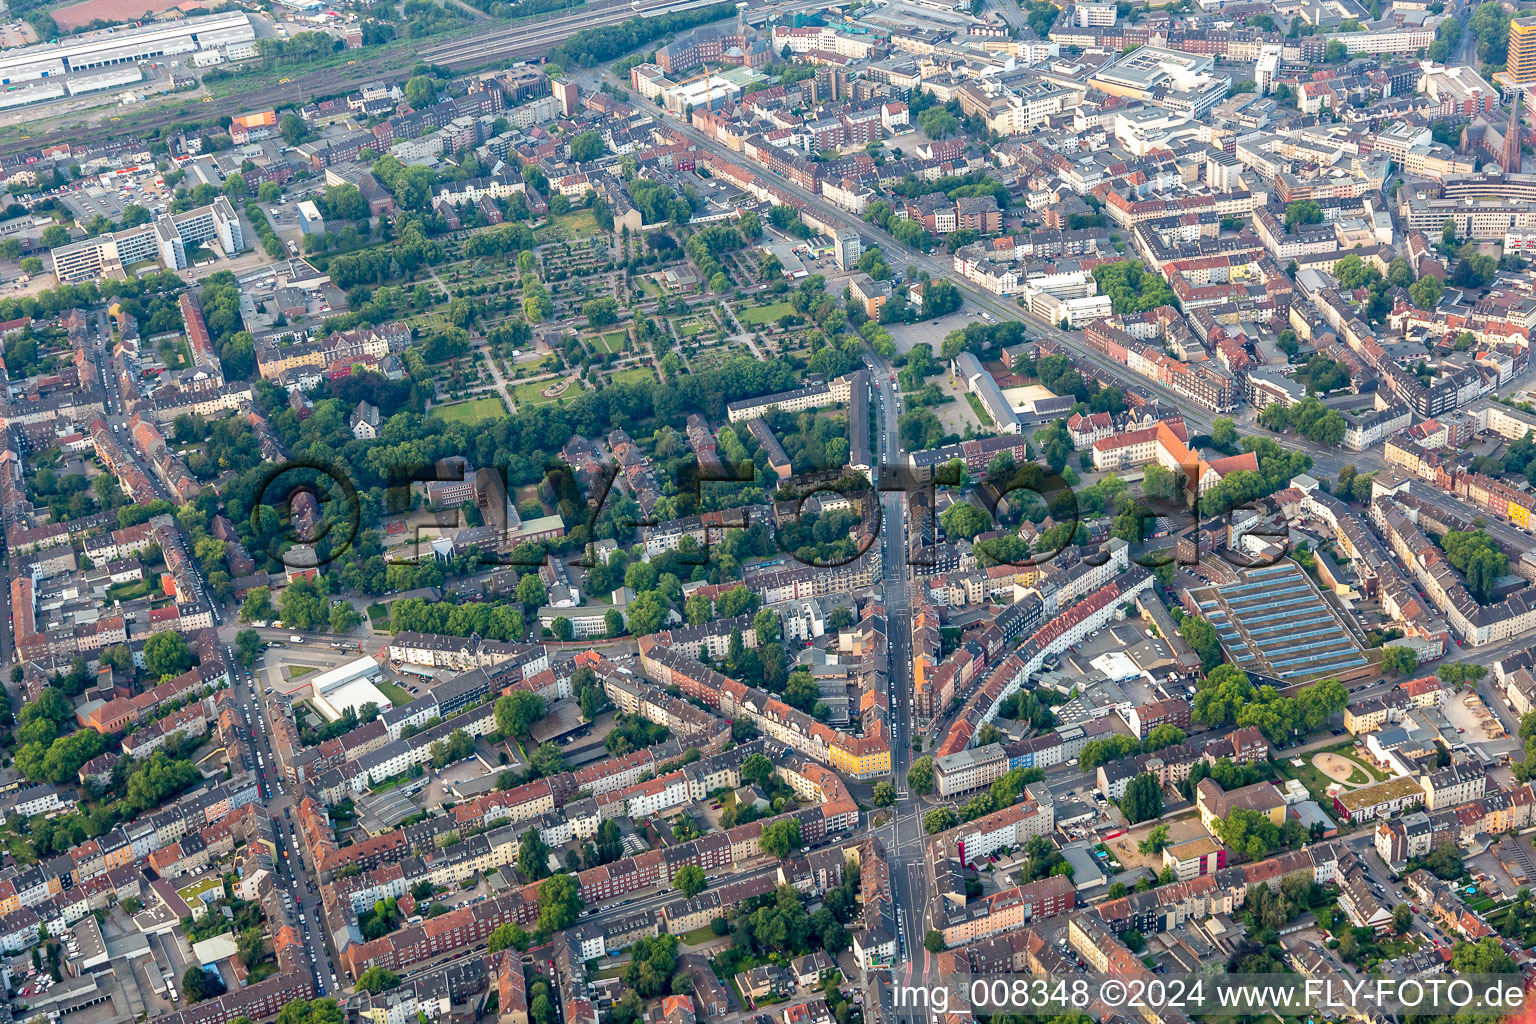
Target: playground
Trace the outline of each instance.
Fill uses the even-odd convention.
[[[1331,780],[1352,788],[1367,785],[1371,780],[1370,776],[1358,762],[1340,753],[1324,751],[1313,756],[1312,761],[1313,766]]]

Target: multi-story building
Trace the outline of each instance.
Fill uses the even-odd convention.
[[[59,247],[51,251],[55,274],[61,283],[70,283],[124,276],[129,266],[149,260],[168,270],[182,270],[188,267],[186,249],[210,242],[216,243],[227,255],[233,256],[245,248],[243,230],[238,216],[226,197],[219,196],[212,204],[177,214],[167,214],[140,226],[103,234]]]

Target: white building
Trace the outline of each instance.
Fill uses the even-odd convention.
[[[1109,296],[1097,295],[1063,300],[1042,290],[1027,289],[1025,293],[1029,304],[1030,313],[1058,324],[1065,321],[1071,329],[1079,329],[1113,314],[1112,302]]]
[[[326,230],[325,221],[316,204],[311,200],[304,200],[297,204],[297,211],[300,223],[301,232],[306,235],[321,234]]]
[[[1117,10],[1116,4],[1100,3],[1078,3],[1071,10],[1070,24],[1079,27],[1112,27],[1116,24]]]
[[[0,84],[7,85],[117,65],[135,65],[142,61],[255,40],[255,32],[249,17],[245,13],[233,12],[201,17],[190,17],[176,21],[80,37],[59,43],[11,48],[0,55]]]
[[[217,243],[227,256],[236,254],[246,247],[238,215],[226,197],[220,195],[212,204],[174,215],[165,215],[147,224],[70,243],[51,250],[55,274],[61,283],[70,283],[126,276],[127,268],[139,263],[152,262],[165,269],[182,270],[188,266],[187,249],[209,242]]]
[[[1255,76],[1256,91],[1260,96],[1267,95],[1275,80],[1278,73],[1282,52],[1282,47],[1278,45],[1266,45],[1261,47],[1259,57],[1256,63]]]

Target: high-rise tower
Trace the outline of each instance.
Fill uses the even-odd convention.
[[[1536,84],[1536,18],[1519,18],[1511,21],[1509,28],[1506,67],[1503,77],[1515,84]]]

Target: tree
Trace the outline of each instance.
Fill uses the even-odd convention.
[[[71,237],[70,232],[63,226],[55,224],[45,228],[40,237],[40,241],[43,246],[50,249],[69,244]]]
[[[348,601],[337,601],[331,604],[328,616],[331,632],[338,634],[344,634],[350,632],[361,624],[361,616]]]
[[[1435,308],[1443,292],[1443,287],[1438,279],[1432,275],[1425,274],[1408,287],[1409,294],[1415,306],[1421,309],[1428,310]]]
[[[605,153],[607,148],[600,134],[595,131],[585,131],[574,137],[570,143],[570,157],[573,162],[581,163],[597,159]]]
[[[279,122],[279,131],[285,141],[291,146],[296,146],[302,143],[307,133],[306,125],[302,117],[296,113],[290,112],[283,115]]]
[[[358,979],[357,988],[376,994],[398,986],[402,980],[398,974],[377,965],[373,965],[366,969]]]
[[[236,634],[237,658],[243,666],[249,667],[257,661],[264,645],[259,633],[253,629],[245,629]]]
[[[146,672],[150,677],[158,679],[168,675],[175,676],[190,669],[194,663],[193,655],[184,637],[175,632],[167,631],[152,635],[145,643],[143,651]]]
[[[1466,663],[1454,663],[1440,666],[1436,673],[1441,681],[1454,688],[1458,688],[1469,683],[1474,685],[1486,675],[1487,670],[1485,666]]]
[[[539,885],[537,929],[540,936],[545,938],[574,924],[579,917],[583,903],[579,891],[579,884],[574,875],[561,873],[548,877]]]
[[[1325,46],[1325,63],[1340,63],[1348,59],[1348,50],[1343,42],[1336,40],[1330,40]]]
[[[1090,771],[1104,764],[1141,753],[1143,745],[1133,737],[1124,735],[1110,735],[1103,739],[1090,741],[1084,745],[1079,755],[1079,766],[1082,771]]]
[[[546,714],[545,698],[527,691],[517,691],[499,698],[494,707],[497,730],[503,737],[526,736],[528,729]]]
[[[1160,854],[1168,844],[1170,837],[1170,827],[1166,825],[1159,825],[1152,828],[1145,839],[1141,840],[1138,844],[1138,852],[1145,856]]]
[[[1414,915],[1410,905],[1405,902],[1395,905],[1393,912],[1393,930],[1399,934],[1406,934],[1413,924]]]
[[[959,131],[961,125],[957,117],[940,107],[932,107],[919,114],[917,119],[920,128],[929,139],[938,140]]]
[[[574,625],[568,617],[558,616],[551,621],[551,630],[560,641],[568,642],[574,638]]]
[[[923,756],[913,763],[909,769],[907,779],[910,790],[915,793],[920,794],[932,793],[934,786],[934,760],[932,756]]]
[[[520,872],[527,881],[532,882],[546,878],[550,874],[547,863],[550,851],[537,827],[531,827],[520,837],[518,853],[518,867]]]
[[[684,604],[683,614],[686,622],[691,625],[701,625],[710,621],[714,615],[712,603],[706,595],[696,593],[688,597]]]
[[[1460,943],[1455,947],[1452,957],[1452,969],[1457,974],[1503,974],[1512,973],[1514,969],[1513,962],[1503,948],[1498,938],[1490,936],[1473,943]]]
[[[1463,287],[1477,289],[1484,287],[1492,281],[1497,274],[1498,264],[1493,257],[1480,254],[1475,254],[1463,257],[1451,278],[1453,284]]]
[[[274,618],[276,614],[272,604],[270,591],[264,587],[258,587],[248,592],[239,612],[239,618],[241,622],[266,622]]]
[[[1324,215],[1320,205],[1314,200],[1291,202],[1287,205],[1284,215],[1284,222],[1287,229],[1292,229],[1299,225],[1323,223]]]
[[[1214,627],[1204,618],[1197,616],[1185,616],[1179,625],[1178,630],[1181,637],[1200,657],[1203,671],[1209,673],[1221,664],[1222,658],[1220,644]]]
[[[647,591],[637,595],[627,607],[628,622],[630,630],[635,636],[641,636],[656,632],[665,620],[668,609],[667,603],[657,591]]]
[[[250,927],[241,931],[237,937],[237,956],[248,971],[262,962],[268,954],[268,945],[264,930],[260,927]],[[389,899],[389,905],[393,906],[394,901]]]
[[[543,605],[547,598],[546,588],[538,573],[527,573],[520,578],[515,589],[515,595],[518,601],[526,607],[536,608]]]
[[[956,501],[940,515],[940,522],[944,529],[946,536],[953,539],[973,540],[978,534],[990,529],[991,525],[987,514],[968,501]]]
[[[1166,747],[1176,745],[1184,742],[1186,738],[1186,733],[1178,727],[1168,723],[1164,723],[1155,726],[1151,729],[1142,744],[1142,751],[1147,754]]]
[[[946,944],[942,934],[936,930],[929,930],[926,935],[924,941],[924,946],[927,951],[933,953],[943,952],[946,948]]]
[[[765,852],[782,861],[800,848],[802,842],[800,821],[795,818],[787,818],[767,824],[760,833],[759,846]]]
[[[1129,822],[1133,824],[1159,817],[1162,812],[1162,802],[1161,787],[1155,775],[1145,772],[1130,780],[1118,805]]]
[[[281,201],[282,187],[273,181],[264,181],[259,184],[257,194],[258,200],[263,203],[275,203]]]
[[[931,811],[924,817],[924,828],[928,835],[934,835],[954,827],[960,823],[959,816],[954,809],[946,806]]]
[[[218,975],[204,972],[201,966],[195,964],[186,968],[182,976],[182,992],[189,1005],[223,994],[226,988]]]
[[[743,784],[760,786],[766,784],[773,774],[774,766],[771,760],[762,754],[752,754],[742,763],[739,774]]]
[[[699,865],[689,864],[679,869],[673,877],[673,885],[682,895],[684,899],[691,899],[703,891],[707,886],[707,881],[703,870]]]
[[[1411,647],[1388,647],[1383,651],[1382,670],[1385,674],[1396,676],[1406,675],[1414,671],[1418,664],[1418,657],[1416,651]]]
[[[529,936],[517,923],[509,922],[498,927],[488,936],[487,947],[488,952],[495,953],[508,948],[526,949],[529,943]]]
[[[407,81],[403,91],[407,103],[418,111],[430,105],[435,101],[436,91],[435,81],[426,75],[415,75]]]
[[[753,628],[758,644],[762,645],[779,641],[782,636],[782,624],[777,612],[770,609],[764,608],[757,612],[752,621]]]
[[[888,807],[894,804],[896,797],[895,785],[888,781],[882,781],[874,787],[872,798],[875,806],[880,807]]]
[[[1142,486],[1147,497],[1155,502],[1172,503],[1179,499],[1183,490],[1182,473],[1177,473],[1155,463],[1145,467]]]

